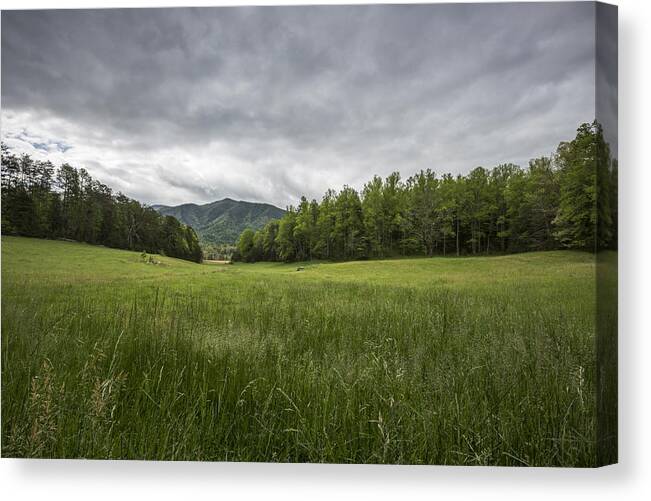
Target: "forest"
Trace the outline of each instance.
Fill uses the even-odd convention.
[[[157,211],[119,193],[115,194],[109,187],[93,179],[85,169],[77,169],[65,163],[58,168],[48,161],[38,161],[25,154],[17,156],[2,144],[2,234],[54,239],[65,239],[116,248],[156,253],[201,263],[202,253],[195,230],[171,216],[162,216]]]
[[[269,222],[260,230],[245,229],[240,236],[233,259],[249,262],[261,261],[350,260],[398,256],[471,255],[564,249],[594,251],[617,247],[617,160],[612,157],[600,123],[594,122],[581,124],[574,139],[560,143],[553,155],[532,159],[526,169],[513,164],[501,164],[489,170],[479,166],[465,176],[446,174],[439,178],[431,169],[422,170],[404,181],[396,171],[385,179],[375,176],[359,192],[347,185],[340,191],[328,190],[320,202],[302,197],[297,207],[290,206],[283,218]]]

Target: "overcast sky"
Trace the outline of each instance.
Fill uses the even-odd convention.
[[[535,4],[292,7],[2,12],[2,139],[14,150],[86,168],[95,178],[145,203],[203,203],[227,197],[285,205],[296,202],[300,195],[319,198],[328,187],[360,186],[375,174],[384,176],[397,169],[405,179],[420,169],[431,168],[438,173],[464,173],[479,165],[490,167],[506,161],[525,166],[530,158],[551,153],[560,141],[572,138],[579,123],[595,119],[595,16],[593,3],[541,3]]]

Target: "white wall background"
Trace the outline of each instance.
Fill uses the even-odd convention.
[[[648,311],[651,298],[651,275],[648,255],[651,244],[649,228],[651,178],[650,131],[651,111],[649,92],[651,88],[651,2],[644,0],[620,0],[619,5],[619,56],[620,68],[619,85],[620,245],[620,465],[594,470],[309,465],[92,461],[0,460],[0,495],[3,499],[78,500],[91,498],[100,500],[139,499],[173,500],[209,498],[218,499],[276,499],[291,500],[370,499],[374,500],[419,499],[544,500],[556,499],[589,500],[651,499],[651,332]],[[103,7],[244,4],[248,1],[213,2],[197,0],[119,1],[14,1],[0,0],[0,8]],[[298,4],[307,2],[250,0],[254,4]],[[362,3],[358,2],[330,2],[321,0],[317,3]]]

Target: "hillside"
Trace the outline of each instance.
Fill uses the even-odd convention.
[[[153,208],[163,215],[169,215],[173,216],[182,222],[193,227],[197,233],[202,243],[223,244],[234,244],[244,229],[249,228],[256,230],[262,228],[269,220],[281,218],[286,211],[269,204],[240,201],[225,198],[225,199],[202,205],[189,203],[176,206],[154,205]]]

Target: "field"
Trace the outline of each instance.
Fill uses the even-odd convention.
[[[595,262],[591,254],[565,251],[494,257],[408,259],[338,263],[202,265],[156,256],[152,264],[137,253],[68,242],[2,237],[2,455],[22,457],[105,458],[185,460],[593,466],[596,462],[595,345]]]

